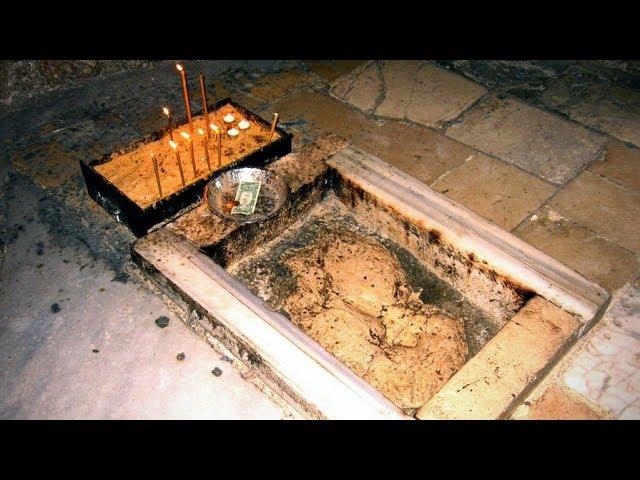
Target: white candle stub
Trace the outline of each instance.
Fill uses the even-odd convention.
[[[227,123],[231,123],[234,122],[235,118],[232,114],[228,113],[228,114],[224,116],[223,120]]]
[[[229,136],[234,137],[238,136],[240,132],[239,131],[238,129],[234,128],[231,129],[227,131],[229,132],[227,132]]]
[[[248,129],[250,126],[250,121],[249,123],[246,119],[243,119],[239,122],[238,126],[241,130]]]

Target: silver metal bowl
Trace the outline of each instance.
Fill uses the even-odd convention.
[[[256,168],[239,168],[226,171],[213,177],[206,185],[203,198],[211,211],[219,216],[233,221],[239,224],[255,223],[269,218],[276,214],[283,206],[289,195],[289,186],[273,173],[267,170]],[[261,181],[261,186],[254,213],[250,215],[230,213],[230,202],[234,202],[238,186],[241,181]]]

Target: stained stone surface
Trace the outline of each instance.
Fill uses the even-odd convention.
[[[529,214],[538,208],[557,189],[553,185],[501,161],[479,154],[471,157],[464,163],[438,179],[432,186],[436,190],[461,203],[504,228],[509,230],[515,227]]]
[[[345,78],[333,88],[333,94],[362,110],[384,117],[409,120],[424,125],[440,126],[445,122],[456,117],[487,91],[483,87],[463,77],[423,61],[377,61],[368,63],[366,68],[354,72]]]
[[[512,418],[522,420],[598,420],[603,419],[602,415],[584,402],[577,398],[577,395],[572,395],[559,386],[554,384],[549,387],[541,397],[531,402],[527,402],[519,409],[514,414]]]
[[[578,173],[583,166],[593,161],[605,142],[604,138],[578,125],[515,100],[494,95],[484,99],[469,112],[445,131],[447,135],[479,150],[493,155],[507,162],[512,163],[554,184],[564,184]]]
[[[443,60],[436,62],[444,67],[463,74],[488,88],[504,91],[524,99],[533,98],[549,86],[571,62],[565,61],[528,61],[506,60]]]
[[[585,170],[562,191],[557,195],[551,203],[551,207],[562,215],[578,222],[603,237],[636,253],[640,253],[640,230],[637,225],[640,217],[640,191],[628,189],[597,175]]]
[[[282,72],[258,76],[255,80],[245,84],[251,94],[259,98],[269,102],[273,101],[293,91],[319,82],[317,78],[306,72],[297,70]]]
[[[148,69],[154,66],[157,62],[141,60],[23,60],[11,62],[6,61],[6,91],[2,91],[2,97],[0,101],[6,105],[19,105],[32,98],[47,92],[65,87],[80,85],[90,80],[136,69]]]
[[[574,120],[588,126],[611,135],[621,140],[640,146],[640,92],[632,89],[596,79],[582,69],[574,69],[571,73],[564,76],[552,85],[541,97],[541,101],[545,106],[560,112]]]
[[[0,103],[0,291],[0,409],[3,417],[168,417],[198,416],[278,418],[278,414],[259,406],[263,394],[247,394],[247,382],[230,379],[229,367],[219,379],[210,374],[218,357],[204,354],[210,349],[196,338],[201,354],[183,342],[183,333],[161,344],[154,335],[169,336],[183,326],[148,288],[137,281],[128,256],[133,236],[88,197],[77,163],[165,126],[162,105],[183,114],[180,82],[173,60],[126,66],[118,61],[102,66],[61,61],[48,79],[31,90],[30,86],[44,70],[27,70],[0,60],[0,94],[12,104]],[[266,117],[280,111],[283,125],[294,133],[295,149],[329,130],[430,185],[437,181],[437,188],[507,228],[524,218],[514,233],[613,292],[639,274],[637,193],[640,187],[636,141],[640,62],[619,60],[571,61],[484,61],[392,62],[259,60],[191,61],[185,61],[193,108],[200,109],[197,73],[205,73],[210,101],[227,95]],[[585,388],[625,418],[635,411],[627,393],[608,396],[620,373],[613,370],[595,379],[612,365],[591,354],[572,375],[577,389]],[[566,404],[555,390],[540,403],[559,416]],[[558,195],[531,213],[546,191],[544,181],[562,187]],[[637,359],[637,344],[624,340],[615,358]],[[472,101],[445,136],[431,129],[454,122],[447,119]],[[195,370],[167,370],[157,352],[166,352],[173,364]],[[150,380],[142,386],[124,380],[129,371]],[[161,330],[152,321],[164,314],[173,320]],[[190,414],[185,395],[194,395],[196,407]],[[605,331],[598,342],[620,339]],[[329,89],[341,101],[310,88]],[[177,352],[186,352],[185,362],[175,361]],[[383,118],[377,108],[383,105],[385,113],[398,118]],[[527,102],[523,103],[496,94],[513,95]],[[134,360],[130,348],[144,348]],[[489,97],[476,96],[478,89],[490,91]],[[579,123],[607,132],[601,136]],[[497,157],[483,160],[480,150]],[[589,380],[588,388],[579,382],[580,375]],[[561,389],[575,400],[567,384]],[[68,325],[78,329],[69,337]],[[577,349],[591,337],[578,341]]]
[[[640,271],[640,258],[632,252],[601,237],[571,220],[563,217],[554,210],[544,208],[518,227],[514,232],[518,236],[530,244],[569,266],[609,291],[613,291],[625,283]]]
[[[40,200],[42,190],[12,179],[12,187],[1,207],[8,210],[8,223],[13,227],[6,246],[7,254],[0,268],[0,419],[117,419],[282,418],[284,412],[233,369],[226,369],[223,383],[211,375],[210,370],[222,363],[219,355],[189,329],[163,301],[161,296],[143,283],[133,272],[116,274],[104,260],[93,254],[82,241],[82,233],[51,227],[56,220]],[[160,315],[173,319],[167,328],[159,329],[154,322]],[[176,362],[176,352],[185,352],[187,358],[182,362]]]
[[[567,368],[563,378],[566,385],[609,412],[618,419],[640,419],[640,285],[637,281],[627,285],[616,294],[602,320],[585,338]]]

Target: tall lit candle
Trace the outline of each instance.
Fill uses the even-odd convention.
[[[184,185],[185,187],[185,180],[180,157],[179,153],[177,149],[178,146],[177,143],[170,139],[169,144],[174,151],[179,170],[180,175],[183,187]]]
[[[210,127],[218,137],[218,167],[222,166],[221,165],[221,140],[222,134],[221,136],[221,131],[215,124],[211,123]]]
[[[152,160],[156,179],[159,195],[160,200],[163,197],[161,185],[157,161],[156,157],[154,153],[151,153]]]
[[[270,131],[269,140],[270,142],[272,138],[275,131],[279,116],[279,114],[278,113],[274,113],[274,117],[272,123]]]
[[[210,159],[208,149],[209,149],[208,144],[208,140],[207,136],[208,136],[202,128],[197,129],[199,136],[200,134],[203,138],[203,142],[205,153],[205,157],[208,168],[208,172],[209,171],[211,170]]]
[[[179,72],[180,72],[183,92],[183,95],[190,133],[193,134],[193,129],[191,109],[188,89],[186,77],[186,73],[184,68],[181,64],[177,64],[176,67]]]
[[[203,113],[205,122],[205,126],[209,124],[209,120],[207,102],[207,96],[204,75],[200,73],[199,78],[203,108]],[[209,131],[207,128],[206,133],[207,139],[209,136]]]
[[[172,129],[172,117],[170,111],[167,107],[163,107],[163,112],[166,117],[167,115],[168,121],[168,131],[170,138],[170,140],[173,140]]]
[[[197,177],[197,172],[196,167],[194,150],[193,141],[191,137],[188,133],[183,131],[182,133],[181,131],[181,136],[187,140],[189,144],[190,150],[190,154],[192,163],[194,179],[195,178]]]

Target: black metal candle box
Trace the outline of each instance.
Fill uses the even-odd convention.
[[[161,139],[166,133],[165,129],[153,133],[123,148],[97,159],[79,161],[89,195],[120,222],[127,226],[137,237],[144,235],[154,226],[166,223],[187,207],[201,199],[205,185],[213,175],[237,167],[261,167],[291,152],[292,134],[277,126],[279,137],[267,143],[237,160],[213,171],[207,175],[173,193],[143,208],[132,200],[109,180],[96,170],[96,166],[109,162],[115,157],[137,149],[143,145]],[[229,104],[242,113],[246,119],[270,128],[270,124],[260,117],[228,98],[225,98],[208,107],[210,112]],[[186,117],[180,119],[175,125],[180,127],[187,122]],[[196,116],[204,113],[201,111],[193,114]]]

